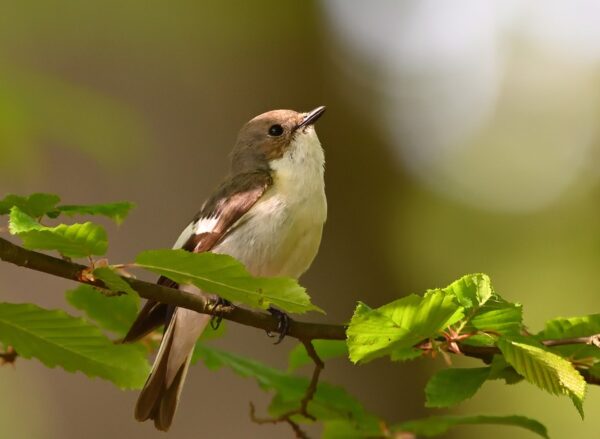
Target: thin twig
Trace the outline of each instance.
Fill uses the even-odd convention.
[[[306,433],[302,430],[298,423],[297,423],[290,418],[261,418],[256,416],[255,408],[254,404],[250,401],[250,417],[253,422],[260,425],[267,424],[275,424],[284,422],[289,424],[294,432],[297,439],[310,439]]]
[[[541,342],[548,347],[567,345],[580,344],[592,345],[600,348],[600,334],[597,334],[589,336],[569,338],[552,340],[545,340]]]
[[[250,416],[253,422],[260,424],[264,424],[269,423],[273,424],[286,422],[291,426],[295,433],[297,438],[307,439],[306,433],[300,429],[299,425],[291,419],[293,416],[300,415],[313,421],[316,421],[316,418],[308,412],[308,404],[312,401],[317,390],[320,373],[324,368],[324,364],[318,355],[310,340],[301,340],[309,356],[313,361],[315,365],[310,383],[307,388],[298,408],[290,410],[277,417],[269,418],[260,418],[255,415],[255,409],[252,403],[250,405]]]

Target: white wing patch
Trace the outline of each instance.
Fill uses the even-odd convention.
[[[175,243],[172,249],[178,249],[182,248],[191,236],[209,232],[213,230],[216,225],[218,221],[218,217],[210,217],[208,218],[201,218],[195,222],[191,222],[183,231]]]
[[[198,235],[203,233],[212,232],[218,221],[219,217],[210,217],[208,218],[201,218],[195,223],[194,233]]]

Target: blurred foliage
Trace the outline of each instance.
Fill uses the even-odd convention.
[[[0,75],[0,153],[3,158],[0,162],[0,166],[4,172],[16,172],[25,167],[34,169],[40,166],[45,154],[40,151],[41,146],[50,142],[80,150],[101,164],[114,166],[132,159],[142,146],[148,144],[146,129],[137,114],[130,109],[122,102],[86,87],[63,81],[49,74],[34,73],[25,69],[7,68]]]

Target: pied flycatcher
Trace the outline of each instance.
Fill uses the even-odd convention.
[[[276,110],[259,115],[245,124],[240,131],[232,153],[230,174],[203,206],[175,243],[174,247],[197,253],[208,251],[231,255],[243,263],[253,276],[286,276],[297,278],[308,269],[317,253],[327,212],[327,206],[324,188],[324,153],[313,126],[326,109],[322,106],[307,113],[300,113],[290,110]],[[173,420],[196,340],[209,323],[211,316],[148,300],[124,340],[128,342],[137,340],[164,323],[166,328],[149,377],[139,396],[135,409],[135,418],[140,421],[152,419],[157,429],[167,431]],[[202,295],[206,294],[192,285],[179,285],[162,276],[157,283]]]

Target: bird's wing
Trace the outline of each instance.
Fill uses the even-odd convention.
[[[258,172],[239,174],[222,184],[185,229],[178,239],[174,247],[197,253],[209,251],[230,232],[244,215],[262,196],[272,184],[272,179],[269,172]],[[136,319],[123,341],[132,342],[137,340],[163,324],[167,324],[175,308],[155,301],[148,300],[138,315]],[[157,283],[168,287],[177,288],[178,284],[161,275]]]

